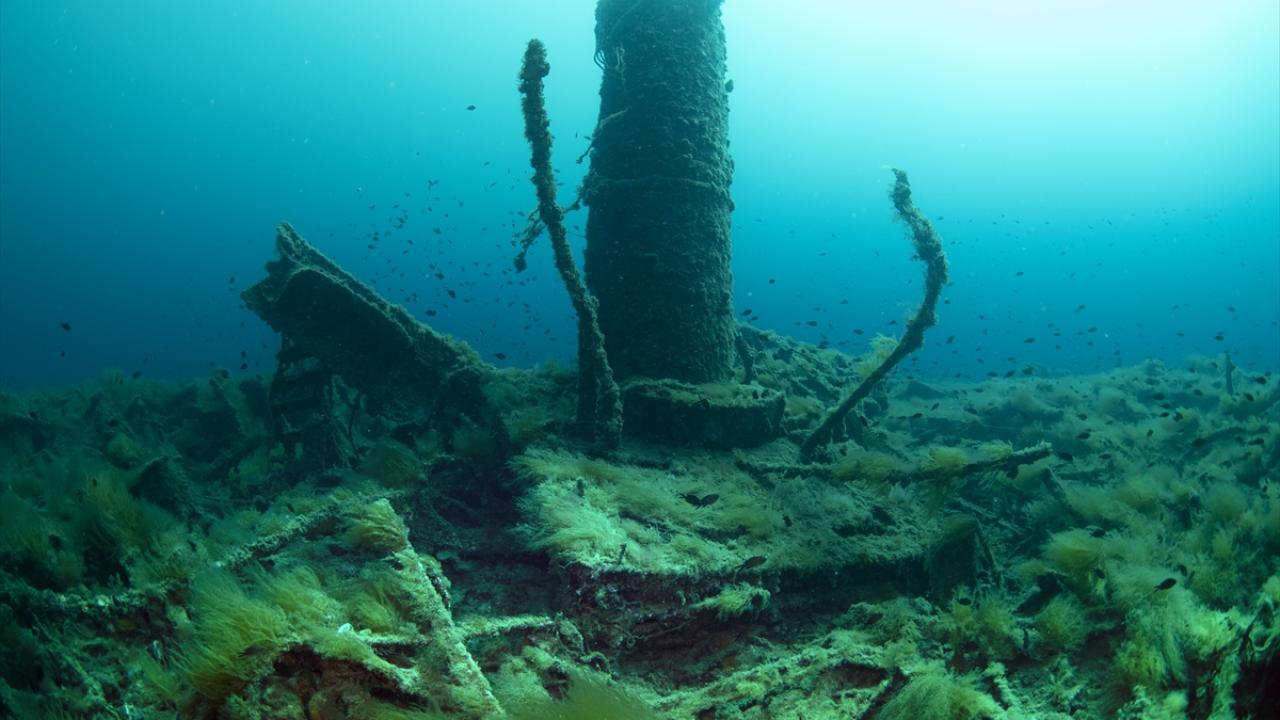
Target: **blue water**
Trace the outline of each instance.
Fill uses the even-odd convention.
[[[753,310],[761,326],[859,353],[875,333],[898,333],[919,299],[921,271],[886,199],[893,165],[909,170],[918,206],[935,219],[951,259],[953,285],[911,373],[976,376],[1025,368],[1083,373],[1155,358],[1180,365],[1188,355],[1231,353],[1243,368],[1280,370],[1280,13],[1274,0],[1139,2],[906,2],[869,10],[866,3],[734,0],[725,4],[735,178],[734,265],[737,311]],[[269,370],[278,340],[237,297],[271,259],[274,224],[287,219],[321,249],[432,326],[462,338],[499,364],[525,365],[573,356],[572,318],[544,240],[531,252],[528,272],[514,274],[512,237],[534,204],[515,78],[526,39],[544,39],[553,65],[547,92],[565,204],[586,168],[576,163],[596,120],[599,71],[593,61],[593,0],[458,2],[69,2],[6,0],[0,4],[0,387],[70,384],[111,367],[161,378]]]

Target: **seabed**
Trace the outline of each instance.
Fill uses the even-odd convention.
[[[894,718],[1264,717],[1274,710],[1280,603],[1280,396],[1275,379],[1207,357],[1173,369],[1154,361],[1095,375],[932,382],[896,375],[869,396],[821,457],[802,462],[799,446],[830,407],[886,354],[887,340],[861,360],[742,325],[752,376],[683,399],[676,384],[623,385],[623,393],[667,398],[670,416],[692,428],[684,445],[626,434],[615,450],[584,441],[575,413],[576,372],[566,368],[499,369],[424,325],[398,326],[396,311],[335,267],[322,269],[314,255],[304,267],[277,262],[267,280],[276,309],[323,306],[365,316],[364,341],[386,353],[398,331],[408,355],[353,381],[333,371],[349,347],[287,334],[275,377],[213,375],[200,381],[165,383],[107,373],[78,387],[0,396],[0,582],[3,586],[0,701],[13,717],[194,718]],[[760,423],[776,423],[777,438],[759,442]],[[428,406],[395,394],[415,387]],[[643,411],[628,421],[644,432]]]

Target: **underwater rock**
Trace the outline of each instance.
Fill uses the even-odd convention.
[[[725,39],[718,2],[604,0],[597,5],[596,62],[602,68],[599,120],[592,138],[591,169],[583,183],[588,213],[585,270],[590,288],[599,301],[599,320],[611,364],[618,378],[667,377],[693,383],[723,381],[730,377],[735,349],[730,256],[732,158],[729,153]]]
[[[625,425],[628,433],[652,441],[678,445],[694,445],[717,448],[755,447],[778,437],[782,431],[782,419],[785,403],[782,393],[760,386],[719,383],[692,385],[673,380],[636,379],[626,382],[623,389]]]
[[[928,400],[936,400],[946,398],[948,394],[916,379],[909,379],[905,387],[902,391],[903,397],[913,397]]]
[[[469,346],[415,321],[404,309],[388,302],[310,245],[286,222],[277,228],[277,249],[281,257],[267,265],[268,277],[242,293],[246,305],[305,354],[317,358],[365,395],[370,407],[390,414],[414,416],[418,408],[461,410],[484,405],[480,385],[491,369]]]
[[[284,349],[279,353],[277,370],[270,384],[269,401],[273,438],[294,460],[288,464],[288,474],[300,478],[327,468],[353,466],[358,455],[352,436],[346,432],[348,425],[341,420],[352,417],[356,409],[348,396],[354,393],[322,363],[312,357],[294,357],[286,340]]]
[[[50,434],[42,425],[39,413],[19,396],[6,392],[0,392],[0,449],[11,455],[15,454],[19,448],[29,448],[37,453],[52,442]]]
[[[935,603],[943,605],[963,586],[975,587],[981,582],[990,582],[995,573],[979,522],[972,515],[956,514],[944,519],[941,525],[941,530],[931,545],[927,558],[926,567],[929,576],[930,594]]]
[[[161,456],[149,460],[138,469],[134,477],[131,492],[138,497],[147,500],[181,518],[189,518],[195,510],[190,480],[186,476],[180,464],[171,458]]]

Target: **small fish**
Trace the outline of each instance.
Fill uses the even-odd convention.
[[[71,327],[70,323],[66,322],[59,323],[60,328],[64,331],[70,331]]]
[[[476,110],[476,105],[472,104],[466,107],[467,112],[468,111],[472,111]]]
[[[1176,585],[1177,581],[1176,577],[1170,577],[1163,580],[1162,582],[1155,586],[1154,591],[1162,591],[1170,589]]]
[[[741,314],[743,316],[748,316],[752,314],[752,310],[749,308],[744,310]]]
[[[507,359],[505,354],[501,352],[496,352],[498,353],[494,353],[494,357],[498,360],[503,360]]]
[[[1058,457],[1064,461],[1069,463],[1074,461],[1074,457],[1071,453],[1064,451],[1060,451],[1056,453]]]
[[[1075,436],[1080,440],[1087,440],[1091,437],[1091,433],[1088,431],[1084,431]]]
[[[716,502],[719,498],[718,494],[709,494],[700,497],[692,493],[679,493],[679,497],[695,507],[706,507]]]
[[[748,557],[738,568],[736,572],[740,572],[759,567],[767,562],[767,557],[760,555]]]

